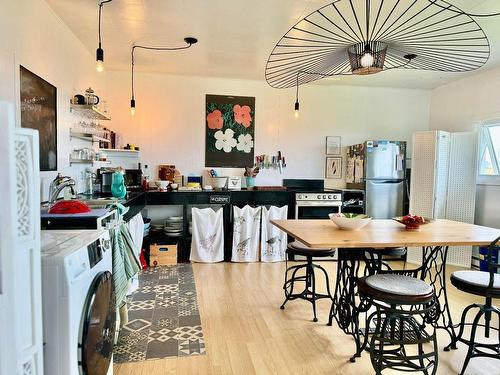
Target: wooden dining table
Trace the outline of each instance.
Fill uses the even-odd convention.
[[[274,220],[270,222],[295,239],[312,248],[338,248],[338,264],[335,291],[330,312],[329,326],[334,318],[344,333],[354,336],[356,344],[356,352],[351,359],[353,363],[360,356],[366,342],[367,333],[360,326],[360,314],[369,308],[361,301],[356,299],[358,278],[378,271],[369,266],[379,262],[373,262],[373,249],[379,249],[378,254],[383,254],[384,249],[416,247],[422,249],[422,264],[416,269],[398,271],[405,274],[425,280],[433,286],[436,297],[436,306],[432,320],[436,327],[446,330],[450,337],[450,343],[444,350],[457,349],[451,344],[456,336],[450,312],[446,288],[446,263],[448,251],[453,251],[453,246],[487,246],[496,238],[500,236],[500,229],[492,228],[448,220],[436,220],[424,225],[418,230],[406,230],[405,226],[393,220],[373,220],[366,226],[357,231],[340,230],[331,220]],[[363,264],[367,267],[359,267]]]

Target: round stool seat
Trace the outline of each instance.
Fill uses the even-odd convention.
[[[311,248],[298,241],[294,241],[288,244],[288,251],[293,254],[298,255],[306,256],[322,257],[333,256],[335,252],[335,248]]]
[[[366,277],[358,280],[358,289],[363,294],[374,299],[391,304],[419,304],[431,301],[434,294],[433,288],[424,281],[409,276],[387,273],[385,274],[378,274]]]
[[[500,274],[494,274],[494,281],[492,289],[488,289],[490,279],[490,272],[465,270],[463,271],[456,271],[451,274],[451,283],[458,289],[473,294],[481,296],[491,296],[495,298],[500,298]]]

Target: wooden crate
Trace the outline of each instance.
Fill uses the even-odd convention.
[[[150,246],[150,266],[152,267],[164,265],[173,265],[177,264],[177,245],[159,245],[155,244]]]

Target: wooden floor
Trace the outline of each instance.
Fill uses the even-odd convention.
[[[200,310],[207,351],[206,355],[114,365],[114,375],[204,374],[329,374],[356,375],[373,374],[368,352],[354,363],[348,361],[354,350],[354,342],[337,327],[326,326],[330,304],[325,300],[319,301],[318,322],[313,324],[311,304],[305,301],[290,301],[284,310],[278,309],[283,299],[282,285],[285,263],[262,263],[244,264],[221,263],[217,264],[194,264],[194,270]],[[457,351],[445,352],[440,349],[438,375],[459,374],[465,353],[462,343]],[[500,361],[489,359],[472,359],[466,374],[500,375]],[[450,285],[448,289],[454,319],[458,320],[463,307],[479,299],[460,292]],[[336,262],[322,262],[331,276],[336,274]],[[442,332],[437,336],[441,347],[448,342],[448,335]],[[384,371],[385,375],[395,372]]]

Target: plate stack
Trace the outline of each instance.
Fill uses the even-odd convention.
[[[183,228],[183,220],[182,216],[171,216],[166,219],[165,222],[164,232],[167,236],[172,237],[178,237],[182,236]]]

